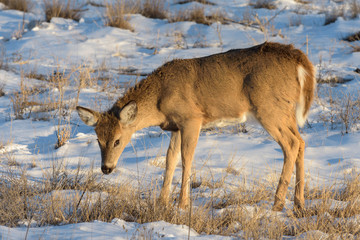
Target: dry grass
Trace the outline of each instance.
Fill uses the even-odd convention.
[[[357,0],[349,0],[350,9],[349,11],[345,10],[345,4],[342,4],[340,5],[336,8],[334,8],[330,11],[325,12],[325,21],[324,25],[327,25],[333,23],[340,17],[341,17],[344,19],[354,19],[358,17],[360,13],[360,8],[359,4]]]
[[[212,6],[216,5],[216,4],[206,0],[181,0],[183,1],[178,1],[177,4],[184,4],[192,2],[196,2],[207,5],[211,5]]]
[[[106,3],[106,11],[105,15],[106,23],[107,26],[115,27],[132,31],[134,31],[133,27],[132,27],[128,21],[129,21],[129,17],[125,15],[132,13],[136,13],[138,10],[138,5],[133,2],[125,1],[121,0],[117,0],[112,3]]]
[[[325,13],[325,21],[324,25],[328,25],[332,23],[336,22],[336,20],[340,17],[345,17],[345,11],[343,6],[342,6],[338,8],[334,8],[330,11]]]
[[[146,17],[151,18],[159,19],[163,19],[167,18],[167,9],[165,9],[165,4],[164,0],[146,0],[143,3],[142,7],[141,5],[141,14]]]
[[[357,18],[359,16],[360,12],[360,4],[358,0],[352,0],[350,4],[350,18],[353,19]]]
[[[357,44],[353,43],[355,44],[350,44],[348,45],[352,48],[352,52],[360,52],[360,45],[358,42]]]
[[[186,20],[187,21],[193,21],[197,23],[202,24],[209,25],[210,23],[207,19],[204,12],[204,8],[202,7],[196,7],[194,8],[188,12],[188,16]]]
[[[29,87],[26,83],[25,78],[23,72],[21,75],[20,87],[19,85],[20,91],[16,92],[10,96],[12,104],[13,110],[13,112],[15,119],[20,119],[29,118],[31,114],[32,110],[33,107],[39,104],[36,100],[35,102],[35,96],[39,93],[40,89],[39,88],[35,88]]]
[[[353,34],[350,34],[350,35],[342,39],[345,41],[349,42],[360,41],[360,31]]]
[[[76,0],[69,0],[65,1],[57,0],[44,0],[44,5],[45,11],[46,21],[50,22],[50,20],[54,17],[64,18],[68,19],[72,19],[76,21],[79,21],[81,17],[81,11],[80,6],[76,5]]]
[[[298,236],[303,233],[312,230],[318,230],[332,236],[344,236],[348,233],[358,237],[359,227],[349,219],[360,214],[360,205],[358,200],[360,185],[359,175],[345,181],[342,190],[331,187],[324,187],[306,191],[306,198],[315,201],[313,205],[300,214],[290,210],[285,213],[285,219],[268,210],[271,206],[274,194],[265,183],[255,182],[249,188],[242,185],[236,190],[218,197],[214,195],[204,201],[199,190],[192,190],[192,203],[198,202],[201,206],[183,211],[178,210],[175,201],[166,206],[157,201],[158,190],[156,184],[149,187],[132,188],[132,182],[123,182],[118,185],[112,185],[91,169],[83,172],[80,163],[75,170],[70,170],[59,160],[53,161],[53,167],[48,170],[43,182],[30,182],[26,175],[26,171],[17,166],[12,167],[0,176],[0,224],[15,227],[25,220],[35,222],[37,226],[87,222],[97,220],[109,222],[116,218],[120,218],[128,221],[142,223],[158,221],[164,221],[175,224],[184,224],[203,234],[216,234],[236,237],[256,239],[264,238],[277,239],[284,235],[291,236]],[[10,169],[16,168],[20,169],[20,176]],[[335,201],[344,201],[338,205],[334,206]],[[145,232],[151,237],[152,232]],[[203,189],[208,187],[201,185]]]
[[[0,69],[7,70],[9,69],[8,63],[6,55],[6,50],[4,46],[0,46]]]
[[[4,92],[5,85],[6,84],[2,83],[0,85],[0,97],[5,96],[5,90]]]
[[[300,0],[295,0],[295,2],[303,4],[308,4],[312,1]]]
[[[346,44],[351,48],[351,52],[360,52],[360,32],[353,34],[345,38],[344,37],[344,41],[346,41]]]
[[[320,121],[326,124],[330,124],[330,128],[334,129],[340,126],[342,130],[342,134],[347,134],[351,132],[359,130],[360,116],[360,99],[359,92],[347,93],[333,93],[330,89],[326,91],[322,91],[320,88],[319,94],[324,101],[319,103],[323,107],[325,111],[320,115]]]
[[[0,2],[7,6],[9,9],[20,10],[18,11],[29,12],[31,9],[31,5],[29,1],[30,0],[0,0]]]
[[[209,15],[205,15],[205,11],[203,6],[196,6],[196,7],[189,9],[183,10],[179,10],[169,17],[169,22],[170,22],[193,21],[199,24],[210,25],[215,22],[219,22],[223,24],[227,23],[227,18],[224,12],[216,11]]]
[[[48,76],[41,74],[37,74],[35,70],[31,70],[28,74],[21,72],[20,91],[14,93],[10,95],[13,109],[13,115],[15,119],[23,119],[32,117],[33,119],[40,120],[45,120],[54,119],[56,138],[55,148],[58,148],[64,145],[70,139],[72,131],[71,114],[78,102],[81,89],[85,87],[98,87],[96,76],[92,76],[94,70],[90,67],[83,64],[68,71],[58,69]],[[28,78],[35,78],[44,82],[41,86],[37,85],[31,87],[26,84]]]
[[[276,5],[275,5],[273,0],[256,0],[256,2],[250,1],[249,5],[256,9],[264,8],[266,9],[273,10],[277,8]]]

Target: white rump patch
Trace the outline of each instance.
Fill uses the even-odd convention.
[[[303,91],[304,84],[306,80],[306,75],[307,77],[308,73],[301,64],[297,68],[298,79],[300,86],[300,97],[299,101],[296,106],[296,116],[297,122],[300,127],[303,127],[306,121],[307,115],[308,114],[304,114],[305,102]]]

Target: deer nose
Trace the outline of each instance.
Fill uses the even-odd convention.
[[[105,166],[102,166],[101,169],[103,173],[107,175],[108,174],[110,174],[113,170],[115,168],[109,168]]]

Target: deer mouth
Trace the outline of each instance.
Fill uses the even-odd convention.
[[[107,175],[111,173],[114,169],[115,168],[109,168],[105,166],[102,166],[101,169],[103,173]]]

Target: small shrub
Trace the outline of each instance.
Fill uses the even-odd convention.
[[[5,85],[6,84],[2,83],[0,85],[0,97],[4,96],[5,94],[4,87],[5,89]]]
[[[2,44],[0,47],[0,69],[8,70],[8,65],[6,57],[6,50],[4,46]]]
[[[106,24],[108,26],[115,27],[132,31],[134,31],[133,27],[132,27],[128,21],[129,19],[130,18],[125,15],[127,14],[136,12],[137,6],[133,4],[120,0],[118,0],[110,4],[111,3],[106,3],[106,14],[105,12]]]
[[[204,8],[202,7],[194,7],[189,13],[189,17],[188,21],[193,21],[197,23],[202,24],[208,25],[210,24],[206,17],[204,12]]]
[[[173,15],[169,21],[172,22],[189,21],[193,21],[200,24],[210,25],[210,21],[208,21],[207,17],[206,17],[204,12],[204,8],[202,7],[197,6],[189,10],[180,10]]]
[[[179,4],[186,4],[192,2],[196,2],[207,5],[211,5],[212,6],[216,5],[216,4],[206,0],[183,0],[176,3]]]
[[[76,7],[76,1],[74,0],[60,1],[62,0],[44,0],[44,2],[46,21],[49,22],[54,17],[72,19],[76,21],[79,21],[81,17],[81,10],[79,6]]]
[[[223,24],[227,23],[229,21],[228,20],[225,13],[221,11],[216,11],[209,15],[205,15],[204,7],[199,6],[193,7],[195,8],[184,10],[179,10],[169,18],[169,22],[170,22],[193,21],[199,24],[210,25],[215,22],[219,22]]]
[[[326,103],[319,103],[327,110],[321,116],[321,121],[325,123],[331,123],[331,129],[335,129],[339,125],[342,129],[342,134],[347,134],[351,132],[359,129],[358,125],[360,121],[360,97],[358,92],[352,93],[334,93],[330,90],[326,90],[329,91],[324,93],[320,91],[318,93],[326,99]]]
[[[360,32],[358,32],[353,34],[352,34],[348,36],[343,39],[344,41],[349,42],[348,45],[352,48],[352,52],[360,52]]]
[[[20,88],[20,92],[15,92],[11,97],[10,96],[13,107],[13,111],[15,118],[16,119],[20,119],[29,118],[31,114],[32,108],[34,105],[38,105],[38,103],[34,101],[34,95],[39,92],[36,88],[32,88],[26,85],[25,83],[23,73],[21,76]],[[29,115],[25,116],[26,112]]]
[[[29,12],[31,8],[31,3],[30,5],[29,0],[0,0],[0,2],[7,6],[10,10],[11,9],[22,11],[25,12]]]
[[[302,0],[295,0],[295,2],[303,4],[307,4],[311,2],[310,1]]]
[[[291,17],[289,20],[289,25],[290,27],[295,26],[300,26],[302,22],[301,16],[299,15],[298,15]]]
[[[146,17],[151,18],[159,19],[163,19],[167,18],[167,12],[164,6],[164,0],[146,0],[143,4],[141,8],[141,14]]]
[[[276,5],[274,4],[272,0],[258,0],[254,3],[250,3],[250,6],[255,7],[253,8],[257,9],[263,8],[271,10],[276,9]]]
[[[70,139],[71,133],[71,126],[69,122],[66,126],[57,125],[56,135],[57,139],[57,142],[55,146],[55,149],[59,148],[64,145]]]
[[[330,12],[326,12],[325,15],[325,20],[324,25],[328,25],[332,23],[336,22],[336,20],[340,17],[345,17],[345,13],[343,5],[342,7],[332,9]]]
[[[345,41],[349,42],[360,41],[360,30],[359,32],[352,34],[342,39]]]
[[[352,48],[352,52],[360,52],[360,44],[358,43],[353,43],[351,44],[348,45]]]
[[[347,134],[351,131],[353,126],[354,126],[359,122],[360,118],[360,98],[352,95],[353,94],[346,94],[345,96],[341,98],[341,106],[342,106],[339,111],[339,116],[343,125],[345,132],[345,134]]]
[[[188,47],[185,35],[180,31],[174,31],[173,34],[173,39],[175,47],[175,48],[180,49],[187,49]]]
[[[360,8],[359,4],[357,0],[352,0],[352,2],[350,4],[350,18],[352,19],[357,18],[360,13]]]

